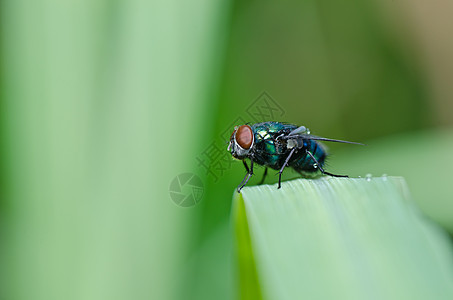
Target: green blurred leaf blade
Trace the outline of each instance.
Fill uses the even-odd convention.
[[[240,195],[235,196],[236,203],[243,201],[250,234],[251,247],[259,282],[265,299],[451,299],[453,295],[453,249],[446,233],[422,215],[411,200],[404,179],[397,177],[382,177],[378,178],[324,178],[312,180],[300,179],[283,183],[282,190],[277,190],[275,184],[245,188]],[[238,248],[243,246],[238,239]]]

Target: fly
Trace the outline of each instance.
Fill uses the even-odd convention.
[[[324,163],[327,156],[327,153],[320,141],[336,142],[363,145],[359,143],[321,137],[311,135],[309,129],[303,126],[298,126],[291,124],[276,122],[264,122],[251,125],[246,125],[236,126],[231,136],[228,148],[232,155],[235,159],[242,160],[247,173],[237,189],[238,193],[245,186],[253,174],[253,168],[255,163],[266,167],[260,184],[262,184],[267,174],[268,167],[279,171],[278,189],[281,188],[281,177],[282,173],[286,167],[292,168],[299,173],[314,173],[319,170],[322,174],[338,177],[349,177],[346,175],[338,175],[330,173],[324,170]],[[245,159],[250,159],[250,169]]]

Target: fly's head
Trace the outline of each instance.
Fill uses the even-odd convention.
[[[243,125],[239,126],[236,126],[230,138],[230,141],[227,150],[230,151],[234,159],[235,158],[241,160],[249,156],[254,145],[254,135],[252,129],[249,125]]]

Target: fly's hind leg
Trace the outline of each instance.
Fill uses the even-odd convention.
[[[250,178],[253,174],[253,158],[251,158],[251,163],[250,170],[244,159],[243,162],[243,163],[246,169],[247,173],[242,181],[237,188],[237,192],[240,193],[241,189],[246,185]]]
[[[348,175],[339,175],[335,174],[325,171],[321,165],[314,156],[309,150],[306,150],[306,152],[311,158],[314,162],[316,167],[319,168],[320,172],[323,174],[335,177],[348,177]]]
[[[286,159],[282,167],[279,172],[279,176],[278,187],[279,190],[281,187],[281,176],[284,169],[287,165],[290,159],[294,152],[295,152],[296,148],[293,148]]]

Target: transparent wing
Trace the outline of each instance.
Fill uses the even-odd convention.
[[[360,145],[364,145],[366,144],[355,142],[347,141],[335,139],[320,137],[308,134],[301,134],[293,135],[289,134],[289,135],[285,137],[281,137],[284,139],[291,140],[298,140],[296,141],[303,140],[315,140],[331,142],[335,142]],[[295,131],[298,129],[294,130]]]
[[[309,129],[304,126],[300,126],[289,133],[288,136],[291,136],[296,135],[301,133],[308,134],[309,134]]]

